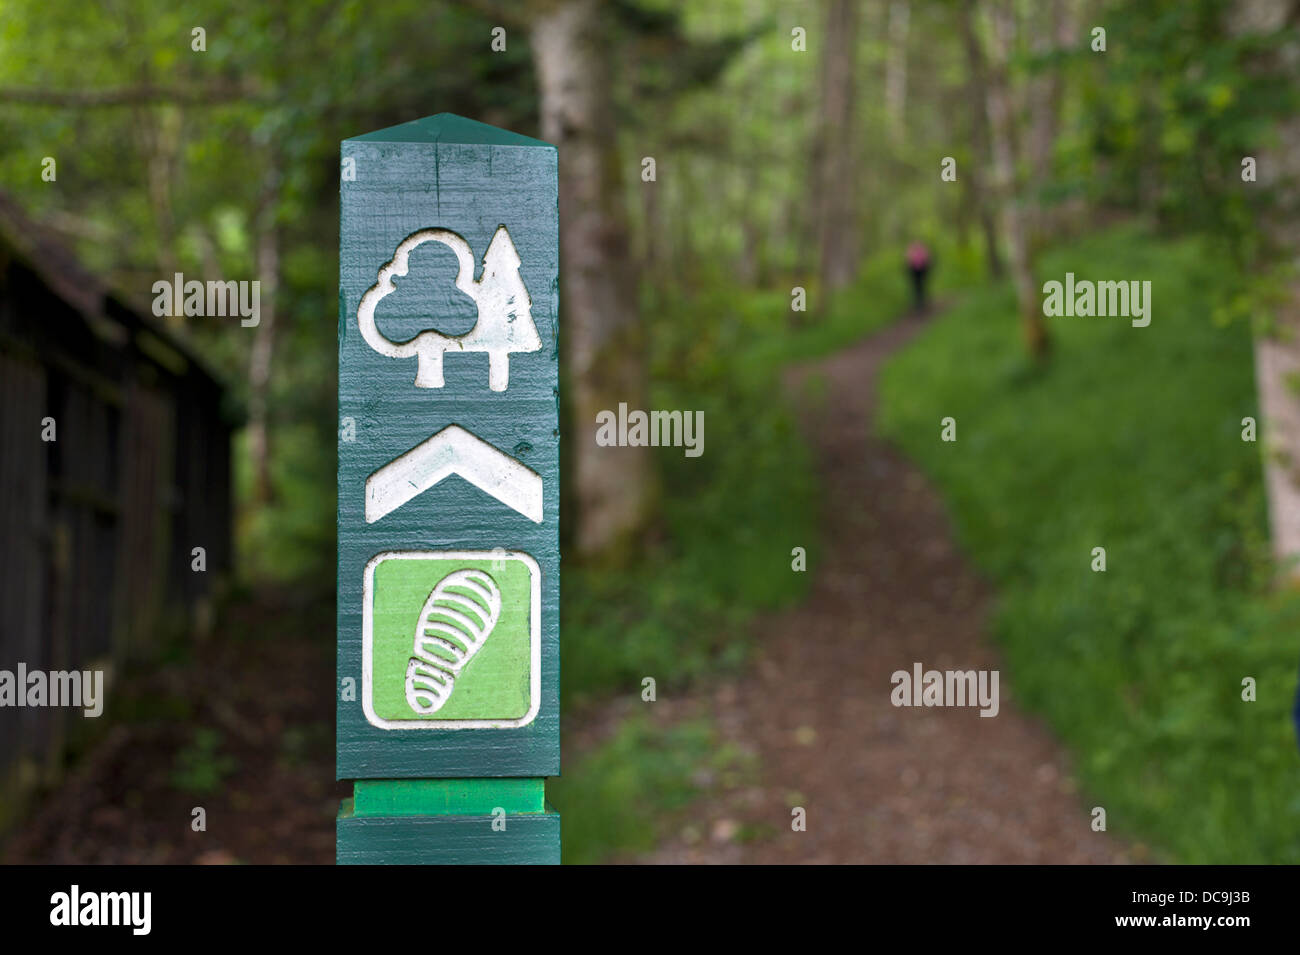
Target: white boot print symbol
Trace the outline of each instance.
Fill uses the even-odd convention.
[[[501,593],[494,579],[483,571],[470,569],[451,572],[434,587],[422,608],[414,633],[413,655],[408,662],[405,680],[405,698],[412,710],[422,715],[434,713],[446,703],[454,690],[456,678],[489,637],[499,618],[501,609]]]
[[[489,386],[492,391],[506,391],[509,379],[509,354],[516,352],[535,352],[542,347],[531,313],[531,299],[519,273],[520,257],[504,225],[497,228],[483,258],[482,278],[474,280],[475,268],[471,249],[464,237],[443,228],[422,229],[398,244],[392,259],[380,268],[376,283],[362,296],[357,313],[359,330],[370,348],[391,358],[418,356],[415,386],[423,388],[443,388],[443,356],[445,352],[486,352],[489,356]],[[455,286],[476,302],[478,312],[476,326],[461,336],[448,336],[429,328],[406,342],[392,342],[380,333],[375,323],[375,310],[380,300],[395,290],[392,277],[407,275],[411,251],[429,241],[441,242],[455,253],[459,264]]]

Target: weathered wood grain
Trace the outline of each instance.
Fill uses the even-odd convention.
[[[358,817],[351,814],[351,807],[346,804],[336,823],[338,863],[346,864],[560,864],[560,815],[549,808],[546,812],[509,814],[495,817],[499,828],[493,829],[493,815],[455,815]]]
[[[556,775],[559,771],[559,654],[558,205],[556,149],[548,144],[444,113],[342,142],[341,157],[354,163],[355,181],[342,180],[339,316],[339,418],[355,422],[355,440],[341,432],[338,450],[338,639],[337,774],[339,779]],[[541,706],[531,723],[506,729],[385,729],[368,722],[361,702],[363,581],[366,565],[380,553],[395,551],[490,551],[497,548],[531,555],[541,572]],[[477,271],[497,230],[504,225],[514,243],[542,348],[509,355],[508,388],[496,392],[489,387],[489,354],[448,350],[443,357],[443,387],[415,387],[417,357],[386,357],[367,343],[357,322],[358,304],[402,241],[423,229],[448,229],[469,243]],[[452,424],[466,429],[542,477],[542,519],[540,524],[454,474],[367,523],[366,478]],[[382,334],[398,342],[430,327],[446,335],[465,335],[465,312],[474,315],[473,303],[454,292],[458,260],[449,246],[432,241],[411,251],[408,270],[373,314]],[[438,832],[458,841],[461,828],[439,821],[407,822],[392,829],[373,819],[364,822],[413,862],[408,843]],[[356,848],[360,822],[340,820],[339,862],[375,850]],[[344,700],[340,691],[348,677],[356,683],[356,698]],[[485,846],[500,834],[485,828]]]

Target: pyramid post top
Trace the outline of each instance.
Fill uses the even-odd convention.
[[[437,143],[556,149],[550,143],[453,114],[444,112],[352,137],[344,142]]]

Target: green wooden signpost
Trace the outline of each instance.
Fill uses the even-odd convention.
[[[337,777],[355,782],[336,822],[339,863],[558,863],[560,817],[545,803],[544,778],[559,773],[559,665],[558,196],[556,148],[546,143],[449,114],[435,115],[342,142],[339,334]]]

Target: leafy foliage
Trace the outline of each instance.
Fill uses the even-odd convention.
[[[1200,230],[1221,240],[1221,250],[1241,264],[1261,254],[1266,233],[1258,227],[1281,188],[1295,183],[1242,183],[1241,160],[1275,146],[1277,121],[1294,115],[1300,91],[1284,71],[1283,49],[1295,39],[1285,30],[1262,34],[1235,26],[1233,5],[1213,0],[1154,0],[1110,4],[1106,21],[1113,44],[1104,54],[1077,53],[1075,59],[1082,73],[1083,137],[1076,140],[1066,165],[1088,182],[1087,197],[1091,203],[1153,211],[1167,228]]]

